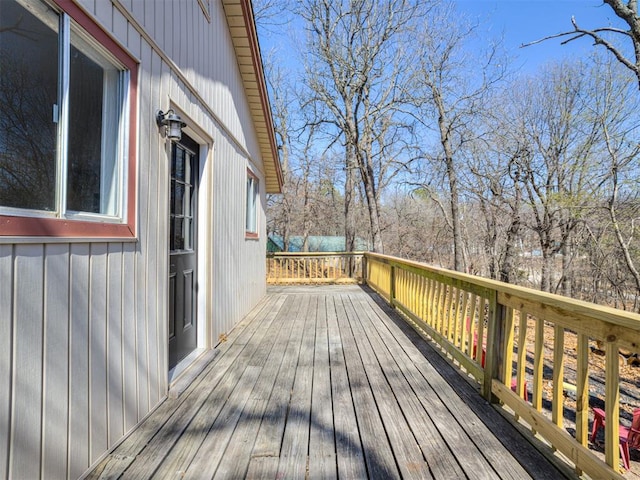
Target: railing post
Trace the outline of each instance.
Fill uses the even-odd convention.
[[[507,308],[503,305],[499,304],[497,300],[497,291],[492,291],[489,297],[489,304],[486,353],[483,383],[482,388],[482,395],[488,401],[496,403],[497,399],[492,395],[492,380],[504,377],[502,361],[503,352],[506,339],[506,330]]]
[[[362,280],[364,284],[368,284],[368,265],[366,253],[362,254],[361,266],[361,270]]]

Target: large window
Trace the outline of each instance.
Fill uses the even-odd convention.
[[[92,229],[86,222],[126,225],[128,233],[133,234],[133,216],[129,204],[134,202],[130,185],[134,182],[130,130],[132,96],[136,65],[130,57],[72,3],[60,1],[50,5],[38,0],[0,0],[0,216],[0,234],[69,235],[86,233]],[[101,231],[107,235],[124,234],[117,227]],[[65,5],[66,11],[57,5]]]
[[[250,238],[258,238],[258,210],[259,188],[259,183],[257,178],[249,169],[247,172],[246,195],[246,236]]]

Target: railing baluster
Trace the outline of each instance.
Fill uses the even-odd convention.
[[[519,397],[523,398],[525,386],[526,358],[527,350],[526,340],[528,324],[528,314],[526,310],[520,309],[518,338],[517,357],[517,370],[516,377],[517,385],[516,392]]]
[[[478,299],[477,295],[475,293],[471,295],[471,301],[468,324],[468,349],[467,351],[468,355],[478,362],[481,357],[482,345],[478,346],[478,342],[476,324],[476,319]]]
[[[504,325],[504,349],[503,347],[502,379],[503,383],[510,386],[513,372],[513,361],[514,339],[514,309],[510,307],[506,307],[506,313]]]
[[[485,312],[488,303],[487,299],[483,297],[479,297],[479,301],[478,318],[476,327],[477,331],[477,346],[476,359],[479,364],[484,368],[485,366],[486,348],[484,336]]]
[[[563,420],[564,398],[563,391],[564,373],[564,328],[557,325],[554,328],[554,344],[553,377],[552,417],[552,422],[560,428],[563,428]]]
[[[534,362],[533,387],[533,406],[537,411],[541,411],[542,407],[543,380],[544,358],[544,321],[539,315],[536,319],[535,341],[534,348]]]
[[[463,290],[462,295],[462,307],[460,310],[460,315],[458,315],[458,327],[460,331],[460,335],[458,339],[458,348],[463,351],[464,351],[467,338],[466,332],[467,330],[467,310],[469,307],[469,293]]]
[[[589,374],[589,340],[587,334],[577,334],[577,357],[576,380],[576,440],[584,446],[586,446],[589,432],[588,430],[589,382],[588,376]]]
[[[613,335],[605,342],[606,364],[605,389],[605,413],[606,417],[605,436],[605,457],[606,463],[618,471],[619,457],[619,405],[620,401],[619,396],[619,348]]]
[[[431,284],[429,300],[429,324],[437,331],[437,307],[438,287],[438,283],[436,279],[433,278],[429,280]]]
[[[438,297],[436,305],[437,305],[437,331],[442,334],[443,329],[442,324],[443,324],[444,306],[444,301],[446,293],[446,286],[440,281],[438,281]]]

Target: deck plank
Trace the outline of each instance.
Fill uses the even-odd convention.
[[[296,286],[271,290],[266,299],[230,334],[228,342],[218,345],[220,353],[178,399],[168,399],[87,478],[183,478],[307,478],[311,479],[446,478],[562,478],[562,472],[531,448],[519,433],[477,394],[476,390],[387,305],[361,286],[315,287]]]
[[[264,338],[264,345],[270,345],[269,340],[276,338],[282,323],[277,321],[279,317],[287,317],[288,313],[294,302],[288,299],[287,301],[278,303],[266,318],[266,322],[261,324],[260,335],[253,335],[250,340],[238,347],[244,346],[242,353],[235,361],[234,366],[229,368],[226,374],[228,388],[216,388],[204,399],[198,412],[194,415],[188,428],[191,433],[189,442],[183,442],[169,452],[156,473],[157,478],[164,478],[177,475],[185,475],[189,469],[193,470],[191,466],[196,456],[201,449],[210,430],[220,423],[218,418],[229,414],[229,402],[233,402],[237,397],[236,389],[229,395],[229,388],[233,388],[238,381],[242,389],[244,387],[241,375],[245,375],[247,368],[262,360],[254,358],[260,356],[259,348]],[[246,400],[249,392],[245,389],[240,392],[240,396]],[[215,464],[208,465],[214,468]],[[211,471],[210,477],[215,473]],[[241,339],[248,338],[244,335]]]
[[[337,478],[335,447],[335,434],[332,410],[326,407],[332,403],[331,390],[331,378],[329,358],[329,343],[326,298],[325,295],[318,300],[314,350],[313,377],[313,389],[311,407],[311,428],[309,442],[309,472],[313,472],[313,479],[330,479]]]
[[[295,376],[281,449],[280,460],[277,474],[277,478],[292,479],[300,479],[306,476],[310,429],[310,418],[314,368],[313,364],[315,341],[315,334],[317,315],[318,297],[314,295],[310,299],[309,306],[303,328],[303,338]]]
[[[219,380],[212,385],[220,388],[208,389],[198,389],[198,394],[189,396],[166,422],[158,432],[158,440],[152,443],[138,455],[141,461],[135,462],[127,472],[127,476],[135,478],[149,478],[154,475],[163,462],[171,466],[172,471],[185,471],[211,425],[223,408],[224,402],[235,390],[235,386],[242,377],[248,362],[254,354],[254,350],[246,347],[253,342],[258,346],[266,336],[270,326],[279,311],[275,303],[271,311],[267,313],[262,328],[254,332],[246,344],[239,343],[232,346],[241,349],[238,356],[229,362],[225,362],[228,367],[225,371],[222,367],[212,374],[212,381],[220,375]],[[174,448],[189,427],[191,433],[191,442],[180,442],[179,447]],[[233,350],[229,349],[227,354]]]
[[[368,336],[373,334],[375,330],[374,325],[367,325],[363,328],[362,322],[359,318],[367,313],[354,305],[352,296],[344,296],[346,312],[350,320],[350,324],[354,337],[358,339],[357,345],[364,362],[365,371],[371,386],[373,395],[382,419],[397,464],[403,479],[423,479],[432,478],[429,466],[425,460],[396,397],[407,396],[413,396],[413,392],[399,379],[398,371],[390,372],[390,377],[395,378],[396,391],[393,390],[382,370],[378,356],[384,349],[384,345],[379,345],[377,350],[368,340]],[[454,475],[455,472],[449,471],[447,477],[441,476],[436,478],[459,478]],[[394,360],[390,359],[389,364]]]
[[[229,441],[229,445],[215,473],[214,479],[224,480],[231,478],[242,478],[246,476],[250,458],[247,452],[251,450],[255,441],[273,389],[284,358],[285,349],[289,341],[292,330],[289,327],[287,318],[289,314],[288,310],[280,321],[281,333],[275,340],[268,356],[264,362],[264,368],[245,408],[239,420],[237,427]],[[277,456],[275,460],[275,466],[268,466],[268,462],[263,462],[265,470],[277,468]],[[259,468],[255,473],[259,475],[264,475]],[[281,330],[286,326],[286,330]]]
[[[255,319],[267,318],[271,315],[275,315],[287,297],[278,295],[272,295],[265,298],[230,334],[229,341],[221,344],[217,347],[220,352],[204,371],[180,397],[173,399],[168,399],[157,408],[113,453],[105,458],[86,478],[91,479],[98,479],[105,470],[110,472],[109,478],[118,478],[123,475],[125,467],[140,468],[137,461],[129,465],[122,462],[121,458],[139,457],[145,449],[150,448],[146,453],[152,455],[154,451],[167,453],[167,447],[171,448],[172,442],[165,444],[162,432],[181,420],[180,416],[174,415],[181,406],[189,404],[195,408],[199,407],[212,390],[222,381],[226,372],[235,364],[246,343],[245,338],[249,338],[259,331],[260,323]],[[164,459],[159,452],[157,456],[158,463]],[[199,388],[204,384],[207,388]]]
[[[362,313],[360,319],[378,357],[386,376],[419,444],[435,478],[465,478],[465,473],[471,477],[490,478],[496,474],[466,435],[451,435],[449,429],[445,429],[444,435],[440,432],[443,425],[452,427],[458,424],[456,420],[450,413],[444,415],[428,401],[436,395],[405,351],[401,349],[396,338],[384,332],[384,324],[369,316],[372,309],[363,296],[351,298]],[[403,375],[402,379],[395,373],[400,370]]]
[[[300,296],[299,298],[297,314],[292,315],[293,326],[287,326],[291,331],[291,335],[286,347],[283,361],[272,394],[270,398],[252,451],[247,473],[247,478],[275,478],[278,470],[278,461],[266,461],[261,458],[266,457],[279,459],[282,440],[286,424],[287,412],[295,377],[295,368],[298,361],[304,329],[304,323],[309,305],[309,296]]]
[[[344,301],[341,297],[336,302],[336,309],[342,342],[350,388],[359,428],[368,475],[372,478],[401,479],[389,441],[364,369],[364,364],[357,347],[356,341],[351,330]]]
[[[331,391],[333,402],[333,412],[337,459],[338,478],[366,478],[367,475],[363,449],[359,433],[356,415],[351,395],[344,356],[342,340],[339,329],[336,308],[335,297],[326,297],[327,326],[329,346],[329,359],[331,367]]]

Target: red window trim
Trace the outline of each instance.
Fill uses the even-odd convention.
[[[136,135],[137,113],[138,75],[138,62],[134,59],[92,19],[78,6],[70,0],[53,0],[53,2],[96,40],[117,58],[130,72],[130,79],[129,100],[130,104],[129,119],[129,131],[127,185],[127,200],[126,223],[109,223],[97,221],[73,220],[65,218],[49,218],[0,215],[0,237],[13,236],[56,237],[117,238],[132,238],[136,236],[136,186],[137,182],[136,171],[137,158],[136,151],[137,140]]]

